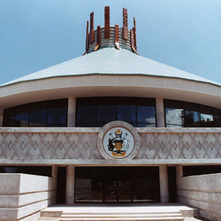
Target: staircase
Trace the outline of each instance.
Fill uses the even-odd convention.
[[[183,206],[182,205],[182,209],[179,205],[178,207],[174,206],[128,206],[104,206],[99,205],[95,206],[84,206],[62,207],[63,208],[55,207],[50,207],[46,209],[41,212],[41,216],[37,221],[184,221],[184,216],[192,217],[195,213],[195,210],[191,208]]]
[[[137,220],[142,221],[154,221],[158,220],[163,221],[183,221],[184,219],[181,213],[179,212],[147,212],[139,213],[135,212],[125,213],[118,213],[114,212],[104,213],[103,212],[86,214],[84,213],[67,212],[63,212],[61,216],[60,221],[80,221],[84,220],[91,221],[133,221]]]

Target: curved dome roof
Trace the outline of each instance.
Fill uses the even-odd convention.
[[[105,48],[85,55],[59,64],[28,75],[6,83],[0,86],[3,86],[29,81],[58,77],[71,76],[87,75],[96,74],[105,75],[109,74],[114,75],[142,75],[158,77],[163,77],[183,79],[202,82],[214,84],[220,86],[220,84],[175,68],[152,60],[135,54],[127,50],[123,49],[117,50],[114,48]]]

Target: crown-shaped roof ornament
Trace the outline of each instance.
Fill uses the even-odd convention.
[[[125,8],[123,8],[123,28],[119,27],[119,25],[111,26],[110,25],[110,7],[106,6],[104,10],[104,27],[99,26],[98,25],[96,30],[94,30],[94,13],[93,11],[90,15],[90,28],[89,25],[89,21],[87,21],[86,36],[86,50],[85,54],[94,51],[96,51],[101,48],[112,47],[114,47],[119,50],[120,49],[126,49],[131,51],[137,54],[136,31],[136,21],[134,17],[133,22],[134,26],[130,31],[128,28],[128,10]]]

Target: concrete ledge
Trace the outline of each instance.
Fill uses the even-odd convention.
[[[178,202],[181,203],[195,207],[200,209],[199,213],[202,217],[207,219],[216,221],[216,220],[220,221],[221,219],[221,174],[212,174],[208,175],[205,175],[186,177],[179,178],[177,184],[178,192],[177,190],[178,198]]]
[[[37,217],[39,217],[40,211],[45,208],[55,203],[56,199],[56,194],[55,187],[56,183],[54,178],[47,177],[23,174],[0,174],[0,179],[4,181],[0,184],[0,194],[1,192],[0,199],[0,221],[14,221],[18,220],[25,221],[33,221]]]

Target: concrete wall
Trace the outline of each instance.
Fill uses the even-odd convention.
[[[55,190],[56,184],[54,178],[34,175],[20,174],[0,174],[0,182],[1,180],[0,189],[0,220],[14,221],[18,220],[21,221],[33,221],[37,219],[40,215],[40,210],[46,208],[46,207],[55,203],[56,192]]]
[[[178,193],[177,191],[178,198],[178,202],[195,207],[200,209],[200,216],[209,220],[214,221],[221,221],[221,174],[212,174],[210,175],[205,175],[186,177],[182,177],[177,180],[177,185]]]

